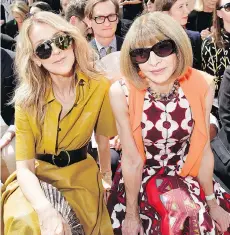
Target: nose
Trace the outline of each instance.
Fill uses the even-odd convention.
[[[186,5],[184,5],[184,15],[185,13],[187,17],[188,16],[190,12],[188,6]]]
[[[150,53],[149,61],[148,59],[149,64],[150,64],[155,67],[160,63],[161,63],[162,59],[162,58],[158,56],[152,51]]]
[[[104,26],[105,25],[106,26],[110,26],[111,22],[107,19],[109,18],[105,18]]]
[[[59,54],[61,51],[61,49],[56,46],[55,43],[53,43],[51,44],[52,48],[52,54]]]

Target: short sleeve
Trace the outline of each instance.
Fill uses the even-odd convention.
[[[16,106],[15,109],[15,115],[16,135],[16,160],[29,160],[35,158],[35,141],[31,126],[29,122],[27,113],[24,111],[18,106]]]
[[[110,103],[109,96],[108,91],[109,93],[109,88],[108,88],[105,94],[102,105],[100,110],[98,119],[96,124],[95,131],[96,134],[101,135],[108,137],[112,137],[117,135],[116,125],[115,120]]]

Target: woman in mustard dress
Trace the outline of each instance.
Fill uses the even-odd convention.
[[[82,226],[86,235],[109,235],[113,233],[109,216],[103,198],[103,188],[100,177],[107,179],[111,176],[110,168],[108,138],[117,134],[108,96],[109,82],[94,69],[93,58],[87,42],[77,29],[69,24],[59,16],[48,12],[39,12],[25,21],[19,35],[16,53],[16,69],[18,76],[18,86],[13,99],[16,111],[15,121],[16,125],[16,154],[17,174],[10,176],[3,187],[2,208],[5,235],[15,234],[22,235],[62,235],[71,234],[70,229],[66,222],[46,197],[40,185],[41,180],[50,184],[59,190],[74,211]],[[98,140],[101,163],[99,170],[95,161],[87,152],[87,145],[94,129]]]

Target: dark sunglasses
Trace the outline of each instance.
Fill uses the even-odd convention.
[[[150,48],[138,48],[134,49],[129,52],[131,59],[131,61],[135,64],[141,64],[147,62],[150,56],[150,52],[153,51],[157,56],[162,57],[166,57],[176,52],[176,46],[174,41],[170,39],[166,39],[168,40],[163,40],[157,43],[153,46]]]
[[[222,10],[220,9],[224,8],[226,12],[230,12],[230,2],[228,3],[227,3],[224,5],[217,8],[217,10]]]
[[[37,46],[35,50],[35,54],[41,59],[47,59],[51,56],[52,52],[53,49],[51,44],[54,43],[56,47],[62,50],[64,50],[68,48],[71,44],[73,40],[73,39],[71,36],[67,35],[59,35],[55,37],[42,43]]]
[[[147,5],[147,4],[149,0],[144,0],[145,5]],[[150,2],[154,4],[155,0],[150,0]]]

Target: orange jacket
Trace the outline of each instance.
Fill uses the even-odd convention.
[[[190,141],[190,146],[188,154],[180,175],[184,177],[188,175],[195,177],[198,175],[204,148],[208,139],[205,117],[206,115],[205,98],[212,80],[212,76],[200,71],[188,67],[188,71],[184,75],[179,78],[180,85],[191,107],[193,118],[195,122],[194,128],[192,134]],[[142,117],[144,98],[146,90],[139,90],[133,85],[129,83],[129,110],[131,126],[135,142],[139,152],[144,161],[146,160],[142,136],[141,119]]]

